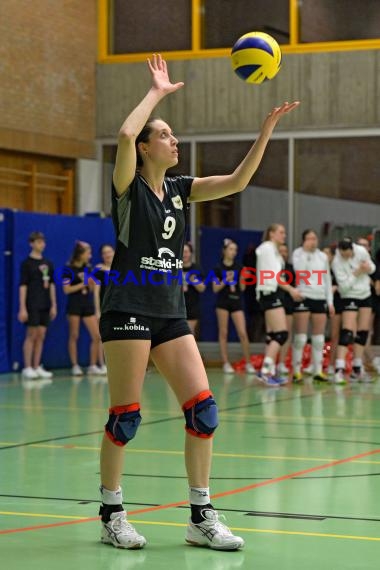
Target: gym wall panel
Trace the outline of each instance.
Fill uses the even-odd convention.
[[[157,114],[165,119],[179,135],[239,132],[246,133],[258,131],[267,113],[275,106],[284,101],[301,100],[301,108],[282,119],[276,130],[352,128],[380,126],[380,84],[378,80],[380,64],[380,49],[346,52],[315,53],[284,55],[282,67],[275,80],[266,82],[259,86],[247,85],[233,74],[229,57],[218,58],[170,61],[168,65],[172,82],[184,81],[184,88],[163,100],[157,108]],[[116,137],[123,120],[149,89],[149,75],[145,63],[97,64],[97,137]]]
[[[69,157],[92,157],[94,153],[95,83],[94,67],[96,59],[97,31],[97,3],[93,0],[70,1],[52,0],[19,0],[0,3],[1,66],[0,139],[2,148],[47,155]]]

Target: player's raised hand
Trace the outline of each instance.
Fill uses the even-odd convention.
[[[292,111],[300,105],[300,101],[295,101],[291,103],[285,102],[281,106],[273,108],[266,118],[264,122],[262,130],[271,132],[274,128],[282,116]]]
[[[147,63],[152,76],[152,87],[166,94],[174,92],[184,86],[184,82],[172,83],[170,80],[168,72],[167,67],[166,61],[162,58],[160,54],[153,54],[152,58],[147,58]]]

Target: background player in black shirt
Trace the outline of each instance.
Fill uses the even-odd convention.
[[[188,242],[184,244],[183,251],[183,271],[182,280],[186,309],[187,321],[192,332],[195,336],[198,323],[201,315],[200,298],[200,294],[205,291],[206,287],[202,281],[203,277],[201,268],[193,262],[193,248],[191,243]]]
[[[108,282],[108,277],[111,267],[115,251],[113,246],[109,244],[103,244],[100,248],[100,254],[102,259],[101,263],[96,265],[96,271],[95,275],[100,284],[95,286],[94,291],[95,313],[99,322],[101,311],[101,306],[104,297],[106,286]],[[98,359],[99,367],[104,374],[108,372],[105,364],[103,348],[102,344],[100,343]]]
[[[169,125],[160,119],[149,119],[153,110],[164,97],[182,87],[183,83],[171,84],[165,61],[155,54],[148,64],[153,83],[147,94],[122,124],[119,134],[115,168],[113,173],[112,210],[117,239],[117,244],[112,269],[115,273],[115,282],[107,286],[102,308],[100,327],[107,363],[111,406],[101,449],[101,500],[102,542],[125,548],[142,548],[147,541],[127,522],[120,485],[124,459],[123,446],[134,437],[141,420],[140,401],[146,367],[150,353],[157,368],[171,386],[184,412],[186,423],[185,461],[188,477],[191,514],[186,533],[186,541],[220,550],[235,550],[245,543],[218,520],[218,515],[210,503],[209,482],[213,433],[218,424],[216,404],[210,391],[207,377],[197,345],[187,323],[182,287],[178,280],[182,267],[182,259],[188,201],[201,201],[221,198],[244,190],[258,167],[272,132],[280,117],[295,108],[299,103],[286,103],[272,111],[265,120],[257,141],[232,174],[193,179],[189,177],[165,178],[165,171],[178,163],[178,142]],[[165,440],[165,423],[161,434]],[[136,175],[136,163],[140,171]]]
[[[249,341],[246,329],[245,316],[243,310],[243,292],[245,289],[245,284],[241,283],[241,272],[244,266],[239,262],[235,260],[238,252],[238,246],[233,240],[226,238],[223,243],[221,263],[214,270],[215,274],[219,281],[219,284],[212,282],[213,292],[217,294],[216,311],[218,323],[218,333],[220,349],[223,365],[223,372],[226,374],[233,374],[234,370],[229,361],[227,347],[229,318],[230,316],[234,324],[241,343],[245,360],[245,369],[247,373],[253,374],[255,371],[250,360],[250,354]]]
[[[95,313],[94,293],[95,283],[89,276],[91,272],[90,260],[92,254],[90,245],[86,242],[78,240],[75,244],[69,263],[65,269],[65,275],[71,275],[67,283],[63,282],[63,290],[67,297],[66,313],[68,318],[69,328],[68,350],[72,368],[70,373],[74,376],[82,376],[83,372],[78,362],[77,344],[79,336],[81,319],[87,329],[91,339],[90,350],[90,364],[86,373],[93,375],[101,375],[105,373],[97,366],[97,362],[100,346],[100,337],[98,327],[98,323]],[[87,270],[87,276],[84,274]]]
[[[45,370],[41,365],[41,358],[45,336],[49,322],[55,318],[57,313],[55,285],[53,281],[53,264],[43,256],[46,243],[44,234],[40,232],[32,232],[29,237],[29,243],[32,249],[27,259],[22,261],[19,292],[19,308],[18,319],[27,325],[26,337],[23,345],[24,367],[22,371],[22,376],[27,379],[43,378],[47,380],[52,377],[52,373]]]

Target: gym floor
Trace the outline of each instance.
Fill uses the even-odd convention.
[[[184,544],[184,533],[188,515],[186,481],[183,458],[184,420],[175,399],[159,375],[153,372],[147,375],[142,403],[143,422],[136,438],[127,448],[123,484],[130,520],[148,540],[148,545],[141,551],[118,550],[100,543],[98,518],[99,448],[108,402],[106,381],[87,377],[75,382],[62,371],[57,371],[51,386],[40,381],[22,382],[17,374],[2,376],[0,382],[0,545],[2,567],[10,570],[81,569],[129,570],[143,568],[161,569],[168,568],[220,570],[243,568],[266,570],[377,569],[379,564],[380,530],[380,382],[368,385],[336,386],[292,386],[276,389],[263,387],[244,374],[230,378],[210,369],[209,380],[220,410],[220,425],[215,436],[211,488],[214,506],[225,516],[231,529],[246,540],[246,549],[236,552],[218,552]]]

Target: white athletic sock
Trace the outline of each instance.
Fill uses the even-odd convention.
[[[312,335],[312,359],[314,370],[314,374],[321,374],[322,372],[323,351],[324,345],[324,341],[325,339],[323,333],[318,335]]]
[[[294,335],[293,348],[292,346],[293,354],[293,371],[296,375],[301,372],[302,360],[303,355],[304,347],[307,341],[307,335],[303,333],[299,333]]]
[[[343,359],[336,359],[335,369],[337,370],[339,369],[344,370],[345,368],[345,360]]]
[[[189,500],[190,504],[195,505],[199,505],[201,506],[209,504],[210,502],[209,488],[198,488],[190,487],[189,490]]]
[[[362,368],[363,362],[362,364],[362,359],[360,358],[354,358],[353,361],[353,367],[358,367]]]
[[[267,373],[274,374],[275,370],[275,367],[274,362],[272,358],[268,356],[265,356],[264,360],[262,365],[261,372],[267,374]]]
[[[111,491],[107,489],[103,486],[100,486],[100,490],[101,498],[102,503],[106,505],[118,505],[122,504],[123,501],[122,490],[120,486],[116,491]]]

